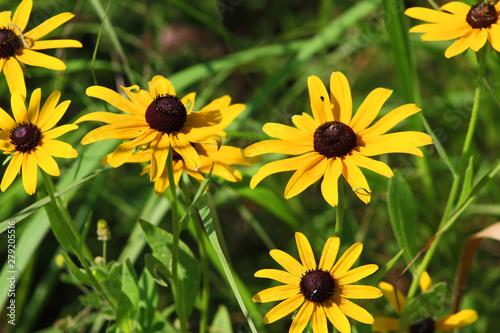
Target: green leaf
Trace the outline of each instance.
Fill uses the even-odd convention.
[[[147,270],[156,282],[160,285],[164,287],[168,287],[167,279],[171,281],[171,273],[167,267],[158,259],[152,255],[148,253],[145,257],[146,266]]]
[[[68,254],[63,251],[61,251],[61,253],[71,273],[81,282],[90,286],[94,286],[91,280],[87,274],[75,265],[68,255]]]
[[[122,293],[119,299],[118,305],[116,311],[116,321],[117,325],[123,332],[128,333],[134,332],[134,323],[135,311],[133,306],[131,302],[125,293]]]
[[[213,331],[219,332],[222,333],[232,333],[233,331],[231,322],[231,318],[229,312],[225,306],[221,304],[218,308],[211,325]]]
[[[125,295],[129,298],[134,309],[137,310],[139,302],[139,293],[140,295],[138,284],[137,277],[134,269],[129,259],[127,259],[123,267],[122,272],[122,290]]]
[[[447,314],[448,308],[448,299],[446,294],[447,288],[446,283],[442,282],[441,283],[435,284],[432,289],[409,300],[406,304],[402,312],[402,315],[404,322],[410,325],[429,317],[440,318]]]
[[[469,163],[466,170],[461,193],[457,205],[457,207],[461,206],[469,197],[471,195],[473,187],[473,156],[470,156]]]
[[[105,282],[105,285],[107,289],[112,295],[114,299],[120,299],[122,292],[122,288],[121,284],[122,278],[122,272],[123,266],[124,265],[115,263],[111,268],[109,272],[108,276]]]
[[[181,294],[184,298],[185,310],[186,315],[189,316],[193,308],[196,296],[199,289],[201,277],[200,271],[197,260],[187,245],[180,240],[179,245],[178,278]],[[172,235],[164,230],[142,220],[140,223],[145,235],[147,242],[153,251],[153,256],[165,265],[171,272],[171,263],[172,255],[171,251],[173,239]]]
[[[394,265],[404,252],[404,249],[401,249],[383,268],[378,270],[376,274],[375,274],[368,279],[366,283],[369,285],[373,285],[379,282],[385,275]]]
[[[140,292],[140,298],[138,320],[138,324],[140,324],[144,332],[154,332],[153,325],[154,325],[155,313],[160,314],[157,312],[158,304],[158,294],[156,285],[155,281],[152,276],[147,270],[143,270],[143,271],[138,283]],[[150,254],[147,255],[151,256]]]
[[[388,206],[390,221],[398,244],[401,249],[404,249],[404,258],[409,265],[418,252],[415,243],[417,211],[414,197],[410,187],[406,181],[397,170],[389,182],[389,187],[388,191],[389,195],[388,200]],[[414,269],[412,265],[411,269]]]

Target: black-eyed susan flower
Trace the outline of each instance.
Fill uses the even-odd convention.
[[[372,324],[374,319],[366,310],[348,299],[374,299],[382,296],[382,292],[377,288],[371,286],[355,285],[351,284],[367,276],[372,274],[378,269],[378,265],[370,264],[351,269],[361,253],[363,247],[361,243],[354,244],[335,262],[338,253],[340,240],[335,236],[328,238],[324,248],[318,265],[308,239],[301,233],[297,232],[295,236],[299,254],[302,264],[285,252],[276,249],[270,251],[270,255],[286,270],[266,269],[260,270],[255,273],[255,277],[268,278],[284,283],[283,285],[266,289],[256,294],[252,300],[256,302],[263,302],[282,301],[268,312],[264,318],[264,323],[268,324],[276,321],[299,309],[292,322],[289,333],[301,333],[312,318],[313,333],[328,332],[327,319],[342,333],[351,333],[351,326],[346,316],[367,324]]]
[[[416,333],[433,333],[437,331],[450,331],[471,324],[477,320],[478,316],[476,310],[462,310],[457,313],[437,319],[429,317],[415,323],[410,323],[406,326],[402,327],[405,332]],[[396,314],[400,315],[405,307],[407,300],[402,292],[394,288],[391,284],[384,282],[380,282],[379,286],[385,297],[395,310]],[[392,317],[375,317],[372,331],[377,332],[391,332],[400,330],[400,320]],[[421,276],[419,283],[421,288],[424,293],[432,289],[432,282],[426,271]]]
[[[419,147],[433,143],[431,137],[424,133],[410,131],[385,134],[402,120],[421,110],[414,104],[407,104],[394,109],[370,127],[382,106],[391,94],[391,90],[378,88],[371,92],[358,109],[353,117],[350,87],[345,76],[339,72],[334,72],[331,76],[329,95],[320,79],[315,76],[308,77],[308,84],[313,117],[306,113],[294,116],[292,120],[296,128],[276,123],[268,123],[263,126],[264,133],[279,140],[266,140],[247,147],[244,152],[246,156],[255,156],[270,153],[278,153],[298,156],[265,164],[253,177],[250,184],[253,189],[264,178],[274,173],[295,170],[285,189],[285,198],[292,198],[323,177],[321,189],[324,198],[332,207],[338,204],[338,179],[342,174],[358,197],[365,203],[370,202],[370,188],[360,168],[365,168],[390,178],[394,173],[385,163],[369,158],[372,156],[389,153],[405,153],[423,156]]]
[[[445,56],[449,58],[459,54],[470,48],[476,52],[484,46],[487,40],[495,50],[500,51],[500,26],[498,22],[499,18],[500,3],[495,4],[491,1],[481,2],[475,5],[471,6],[461,2],[453,1],[442,6],[439,11],[426,8],[414,7],[406,9],[405,14],[410,17],[430,23],[418,25],[410,29],[410,32],[420,33],[424,33],[421,38],[426,41],[457,40],[445,50]]]
[[[65,113],[71,101],[65,101],[58,104],[60,97],[60,91],[52,93],[41,108],[41,89],[36,89],[31,96],[28,109],[25,105],[24,99],[19,92],[15,91],[11,98],[11,105],[14,119],[0,107],[0,149],[12,156],[1,182],[1,190],[5,191],[13,182],[20,170],[22,171],[23,184],[27,193],[31,195],[36,192],[38,166],[47,173],[57,177],[60,173],[59,167],[53,157],[74,158],[78,155],[77,151],[69,144],[55,139],[68,132],[77,129],[77,125],[69,124],[53,128]]]
[[[174,151],[172,156],[175,185],[177,186],[181,177],[183,172],[196,179],[201,183],[204,179],[203,173],[207,174],[211,172],[213,174],[231,182],[242,182],[242,174],[231,165],[249,165],[257,163],[260,159],[247,157],[243,155],[242,149],[235,147],[224,145],[218,149],[217,145],[200,143],[193,143],[193,147],[200,156],[201,166],[195,170],[188,168],[181,155]],[[167,166],[159,177],[155,180],[155,192],[159,195],[166,191],[169,186]],[[149,151],[140,151],[128,158],[127,163],[139,163],[150,162],[151,154]],[[150,173],[151,168],[151,163],[143,168],[142,174]],[[108,164],[109,155],[102,160],[103,164]]]
[[[31,13],[33,2],[32,0],[23,0],[18,7],[11,20],[11,11],[6,11],[0,12],[0,71],[3,71],[6,77],[11,94],[15,91],[19,91],[24,98],[26,95],[26,89],[23,72],[19,62],[23,63],[27,65],[42,67],[55,70],[64,70],[66,67],[62,61],[54,57],[38,52],[40,50],[62,48],[77,48],[82,47],[81,43],[75,40],[39,40],[75,16],[71,13],[61,13],[47,20],[31,30],[24,33],[26,27]]]
[[[126,114],[118,114],[107,112],[96,112],[88,114],[78,119],[77,123],[85,121],[99,121],[109,124],[90,131],[82,140],[82,144],[87,144],[106,139],[130,140],[119,145],[106,161],[113,167],[117,167],[128,161],[137,149],[147,150],[151,156],[150,179],[154,181],[163,174],[170,146],[181,156],[187,168],[194,170],[202,166],[200,156],[191,143],[221,142],[221,136],[227,137],[225,133],[221,128],[225,128],[234,118],[227,114],[238,109],[242,110],[246,107],[242,104],[235,104],[229,108],[230,96],[225,96],[215,100],[197,112],[193,112],[195,97],[195,93],[191,93],[180,99],[176,96],[174,88],[168,79],[158,75],[149,82],[149,92],[136,86],[121,88],[129,99],[108,88],[97,86],[89,87],[86,92],[89,96],[102,99]]]

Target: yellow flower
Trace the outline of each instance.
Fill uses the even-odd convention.
[[[333,236],[328,239],[324,247],[319,264],[317,264],[309,242],[302,233],[296,232],[295,237],[302,264],[285,252],[278,250],[271,250],[270,254],[286,271],[271,269],[260,270],[255,273],[256,277],[273,279],[285,284],[283,285],[266,289],[256,294],[252,300],[256,302],[268,302],[284,300],[268,312],[264,318],[264,323],[268,324],[276,321],[299,309],[294,318],[289,333],[301,333],[312,318],[313,333],[319,333],[328,332],[326,317],[341,333],[348,333],[352,330],[346,315],[362,323],[373,324],[373,318],[366,310],[352,302],[348,299],[374,299],[382,296],[382,292],[377,288],[371,286],[355,285],[350,284],[374,273],[378,269],[377,265],[372,264],[361,266],[351,270],[352,266],[360,255],[363,247],[361,243],[353,244],[335,264],[340,242],[338,237]]]
[[[113,167],[117,167],[127,162],[138,148],[149,151],[151,164],[150,173],[150,180],[155,181],[163,174],[170,146],[182,157],[187,168],[194,170],[202,166],[200,156],[191,144],[216,141],[220,144],[222,136],[226,137],[225,132],[220,128],[225,128],[234,118],[227,113],[241,111],[246,107],[242,104],[236,104],[229,108],[230,96],[224,96],[212,102],[197,112],[193,112],[195,93],[190,93],[180,100],[175,94],[174,88],[168,79],[158,75],[149,82],[149,92],[142,90],[137,86],[127,87],[120,87],[129,99],[108,88],[97,86],[88,87],[86,94],[103,100],[126,113],[118,114],[107,112],[96,112],[88,114],[78,119],[76,123],[84,121],[99,121],[109,124],[89,132],[82,140],[82,144],[87,144],[106,139],[132,140],[119,145],[106,161]]]
[[[21,169],[24,188],[29,195],[36,192],[38,165],[47,173],[57,177],[60,173],[59,167],[53,157],[74,158],[78,155],[77,151],[69,144],[55,139],[68,132],[77,129],[77,125],[69,124],[53,128],[65,113],[71,101],[65,101],[57,105],[60,98],[60,91],[51,94],[41,109],[41,89],[36,89],[31,96],[28,110],[25,105],[24,99],[19,92],[15,91],[11,98],[11,103],[14,119],[0,108],[0,148],[12,157],[1,182],[1,190],[5,191],[11,184]]]
[[[250,165],[258,162],[260,158],[250,158],[243,155],[242,149],[230,146],[223,146],[218,149],[216,145],[200,143],[194,143],[193,146],[200,158],[201,166],[195,170],[188,168],[181,155],[174,151],[172,156],[175,182],[177,187],[183,171],[201,183],[204,179],[203,173],[211,173],[231,182],[242,182],[242,175],[230,165]],[[162,174],[155,180],[155,192],[159,195],[163,193],[169,186],[169,181],[166,167]],[[148,151],[140,151],[128,158],[127,163],[138,163],[149,162],[152,154]],[[151,163],[143,168],[142,175],[151,171]],[[103,159],[103,164],[108,164],[109,155]]]
[[[470,48],[476,52],[483,47],[487,40],[495,50],[500,51],[500,26],[498,23],[499,17],[500,3],[494,4],[491,2],[482,2],[472,7],[461,2],[454,1],[446,4],[440,7],[441,11],[417,7],[409,8],[404,12],[407,16],[431,23],[427,24],[421,24],[410,29],[410,32],[424,33],[421,38],[426,41],[456,40],[445,52],[445,56],[449,58],[461,53]]]
[[[436,320],[430,317],[404,328],[407,332],[415,332],[424,333],[438,331],[450,331],[470,324],[476,321],[478,317],[476,310],[463,310],[455,314],[449,315]],[[380,281],[379,286],[383,293],[398,315],[400,315],[406,304],[406,298],[399,290],[395,290],[392,284]],[[397,331],[399,327],[399,320],[391,317],[375,317],[372,331],[377,332],[384,332]],[[427,272],[424,272],[419,282],[422,292],[426,292],[432,288],[431,280]]]
[[[19,62],[32,66],[36,66],[56,70],[64,70],[66,67],[62,61],[54,57],[38,52],[39,50],[74,47],[77,48],[82,47],[81,43],[75,40],[48,40],[40,41],[39,39],[48,34],[61,25],[71,19],[74,15],[70,13],[62,13],[55,16],[42,23],[28,32],[24,33],[26,27],[31,13],[33,3],[32,0],[22,0],[11,21],[11,11],[0,12],[0,70],[5,73],[11,94],[15,91],[19,91],[24,98],[26,95],[26,89],[23,72]]]
[[[393,177],[393,172],[385,163],[371,159],[369,156],[391,153],[406,153],[422,156],[419,146],[431,144],[432,140],[427,134],[411,131],[385,134],[402,120],[420,111],[415,104],[407,104],[394,109],[370,127],[384,103],[393,91],[382,88],[378,88],[371,92],[352,118],[352,104],[350,88],[345,76],[339,72],[334,72],[331,76],[329,95],[320,79],[315,76],[308,77],[308,84],[313,117],[305,113],[295,116],[291,119],[297,128],[275,123],[266,123],[263,128],[264,132],[278,140],[266,140],[247,147],[244,152],[247,157],[270,153],[278,153],[298,156],[266,164],[253,176],[250,185],[253,189],[264,178],[272,174],[279,172],[296,170],[286,186],[285,197],[287,199],[299,194],[322,177],[321,191],[326,201],[333,206],[338,204],[338,178],[342,174],[358,197],[365,203],[370,202],[370,188],[359,167],[368,169],[387,177]]]

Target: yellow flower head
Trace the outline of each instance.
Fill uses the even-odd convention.
[[[405,15],[431,23],[418,25],[410,29],[410,32],[424,33],[421,38],[426,41],[456,40],[445,52],[445,56],[449,58],[461,53],[470,48],[476,52],[483,47],[487,40],[495,50],[500,51],[500,25],[498,24],[500,7],[500,3],[494,4],[491,2],[480,2],[479,4],[472,6],[459,2],[453,1],[440,7],[440,11],[424,8],[416,7],[410,8],[405,11]]]
[[[260,159],[259,157],[245,157],[241,148],[223,145],[222,147],[213,144],[205,143],[192,143],[193,147],[200,157],[201,166],[194,170],[189,168],[180,154],[174,151],[172,156],[173,162],[175,184],[177,186],[183,172],[184,172],[196,179],[201,183],[204,179],[203,173],[211,173],[228,181],[235,182],[242,182],[242,175],[230,165],[249,165],[257,163]],[[245,106],[242,104],[230,104],[231,100],[227,95],[220,102],[218,107],[224,116],[224,121],[212,127],[223,130],[243,111]],[[160,195],[169,187],[169,182],[167,168],[165,168],[163,172],[155,181],[155,192]],[[142,163],[151,161],[151,152],[148,150],[142,150],[129,157],[126,163]],[[142,175],[151,171],[151,163],[143,168]],[[102,161],[103,164],[108,164],[112,154],[108,154]]]
[[[457,313],[440,318],[436,320],[430,317],[415,323],[411,323],[403,328],[405,332],[419,332],[423,333],[439,331],[450,331],[471,324],[477,320],[478,316],[476,310],[462,310]],[[386,282],[380,282],[379,286],[382,291],[384,296],[392,306],[397,314],[400,315],[405,307],[407,300],[402,292],[394,288],[394,286]],[[394,332],[399,330],[399,320],[391,317],[375,317],[372,332]],[[421,288],[424,293],[432,289],[432,282],[427,272],[424,272],[421,276],[419,283]]]
[[[329,238],[324,247],[319,264],[317,264],[309,242],[302,233],[296,232],[295,237],[302,264],[288,254],[280,250],[271,250],[270,254],[286,271],[271,269],[260,270],[255,273],[256,277],[273,279],[285,284],[283,285],[266,289],[256,294],[252,300],[256,302],[262,302],[283,301],[269,311],[264,318],[264,323],[268,324],[276,321],[299,309],[294,318],[289,333],[299,333],[303,331],[311,319],[314,333],[328,332],[327,319],[342,333],[351,333],[351,327],[347,316],[363,323],[372,324],[374,319],[366,310],[352,302],[348,299],[374,299],[382,296],[382,292],[377,288],[370,286],[352,285],[352,283],[372,274],[378,269],[377,265],[371,264],[352,269],[351,268],[362,252],[362,243],[356,243],[347,250],[335,264],[338,252],[340,240],[334,236]]]
[[[26,108],[24,100],[20,93],[16,91],[11,98],[11,103],[14,119],[0,108],[0,149],[4,150],[4,154],[13,155],[1,182],[1,190],[5,191],[11,184],[21,169],[24,188],[29,195],[34,194],[36,190],[38,166],[44,171],[53,176],[58,176],[60,172],[59,167],[53,157],[74,158],[78,155],[77,151],[69,144],[55,139],[68,132],[77,129],[77,125],[69,124],[53,128],[65,113],[71,101],[65,101],[59,104],[60,91],[53,92],[41,108],[41,89],[36,89],[31,96],[28,109]]]
[[[432,139],[427,134],[411,131],[385,134],[404,119],[421,110],[414,104],[406,104],[391,111],[370,127],[384,103],[393,91],[382,88],[378,88],[371,92],[358,109],[353,117],[350,87],[345,76],[339,72],[333,72],[331,77],[329,94],[320,79],[315,76],[308,77],[308,84],[313,117],[306,113],[292,118],[296,128],[275,123],[266,123],[263,128],[264,132],[279,140],[266,140],[247,147],[244,152],[247,157],[270,153],[278,153],[298,156],[266,164],[253,176],[250,185],[253,189],[264,178],[273,173],[296,170],[285,188],[285,198],[292,198],[323,177],[321,189],[324,198],[332,207],[338,204],[338,179],[342,174],[358,197],[365,203],[370,202],[370,188],[359,167],[368,169],[387,177],[392,177],[393,171],[384,163],[368,157],[388,153],[405,153],[422,156],[422,151],[417,147],[432,144]]]
[[[99,121],[109,124],[89,132],[82,140],[82,144],[87,144],[106,139],[132,140],[119,145],[112,154],[108,155],[107,162],[113,167],[117,167],[130,160],[137,148],[147,150],[149,157],[145,159],[151,161],[150,172],[150,180],[155,181],[164,173],[170,146],[181,156],[187,168],[193,170],[202,167],[202,162],[199,154],[191,143],[221,142],[221,136],[227,137],[223,129],[246,107],[242,104],[229,105],[231,100],[229,96],[222,97],[212,102],[197,112],[193,112],[195,93],[191,93],[180,99],[176,96],[174,88],[168,79],[158,75],[149,82],[149,91],[141,90],[138,86],[126,87],[121,87],[129,99],[108,88],[97,86],[89,87],[86,92],[89,96],[101,99],[126,113],[118,114],[106,112],[93,112],[82,117],[76,122],[89,121]]]
[[[62,13],[55,16],[42,23],[28,32],[24,33],[26,27],[31,13],[33,2],[32,0],[23,0],[17,9],[12,20],[10,11],[0,12],[0,70],[5,73],[11,94],[15,91],[19,91],[24,98],[26,95],[26,89],[23,72],[19,62],[32,66],[36,66],[56,70],[64,70],[66,67],[62,61],[54,57],[36,51],[39,50],[74,47],[77,48],[82,47],[81,43],[75,40],[48,40],[40,41],[39,39],[48,34],[61,25],[71,19],[74,15],[70,13]]]

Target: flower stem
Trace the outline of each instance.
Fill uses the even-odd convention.
[[[176,304],[176,310],[181,328],[181,332],[186,333],[187,331],[187,320],[185,312],[184,299],[182,294],[178,276],[179,241],[180,237],[180,223],[178,213],[176,187],[174,175],[172,154],[173,155],[172,147],[170,147],[166,165],[169,183],[172,218],[172,233],[173,237],[172,246],[172,286],[174,297]]]
[[[60,229],[63,232],[71,247],[70,250],[77,256],[83,267],[93,286],[96,290],[108,303],[113,310],[116,310],[116,304],[112,297],[107,290],[107,289],[101,286],[94,276],[91,269],[79,244],[80,234],[76,235],[70,230],[72,230],[67,219],[63,218],[63,214],[57,203],[52,182],[48,174],[42,171],[42,175],[51,203],[52,208],[56,217],[55,221],[51,221],[51,227]],[[57,222],[57,226],[53,225]]]
[[[452,186],[443,215],[438,227],[435,238],[432,242],[416,272],[408,293],[408,298],[412,298],[416,293],[419,283],[420,276],[426,269],[434,255],[440,242],[441,238],[444,232],[439,232],[443,226],[447,225],[454,207],[459,191],[464,180],[466,166],[471,154],[471,145],[478,118],[480,102],[483,88],[483,80],[485,71],[486,63],[487,50],[483,48],[478,54],[478,64],[479,66],[473,106],[471,112],[471,116],[462,151],[458,172],[456,176],[454,174]],[[456,218],[452,222],[453,224],[456,220]]]
[[[344,218],[344,184],[343,177],[339,177],[338,182],[338,203],[336,213],[335,234],[337,237],[341,238],[342,234]]]

